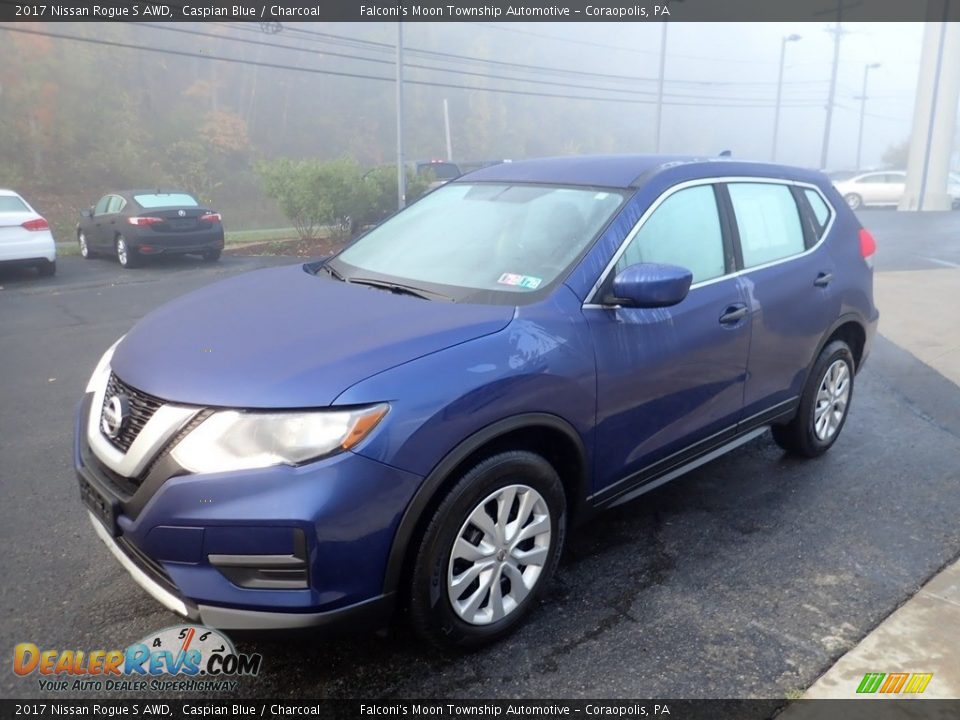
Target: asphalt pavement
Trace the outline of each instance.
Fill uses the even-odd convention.
[[[443,655],[418,643],[401,624],[384,636],[359,635],[330,641],[307,635],[281,640],[239,638],[238,650],[264,654],[261,675],[241,681],[238,697],[495,698],[602,698],[797,697],[826,669],[960,553],[960,468],[960,388],[882,336],[856,384],[851,414],[841,437],[827,456],[811,462],[785,457],[766,436],[574,531],[544,604],[520,631],[502,644],[468,655]],[[73,413],[92,368],[104,349],[150,309],[183,293],[229,275],[295,259],[226,257],[216,266],[181,258],[129,272],[108,261],[61,258],[56,278],[39,279],[30,271],[0,271],[0,573],[0,651],[10,654],[15,643],[32,642],[46,648],[90,650],[120,648],[178,621],[137,587],[94,535],[79,500],[71,465]],[[882,271],[937,267],[931,259],[960,264],[960,213],[916,216],[873,210],[862,215],[878,239],[877,268]],[[39,697],[37,682],[0,669],[0,697]],[[944,298],[944,308],[956,306],[956,298]]]

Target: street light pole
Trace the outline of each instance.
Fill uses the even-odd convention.
[[[776,159],[779,119],[780,115],[784,69],[785,53],[786,43],[800,40],[801,36],[796,34],[792,34],[787,36],[782,37],[775,108],[771,154],[771,160],[773,163]]]
[[[864,69],[862,92],[860,98],[860,114],[856,155],[856,163],[855,168],[859,170],[861,167],[861,155],[863,134],[865,115],[865,105],[867,98],[867,93],[868,75],[870,70],[880,67],[881,63],[865,64]]]

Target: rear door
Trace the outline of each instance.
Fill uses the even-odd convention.
[[[905,173],[899,172],[886,173],[884,187],[884,204],[899,204],[905,192],[906,178]]]
[[[834,264],[822,241],[833,221],[833,211],[816,187],[759,179],[755,181],[731,182],[725,186],[732,211],[743,270],[738,279],[750,309],[752,329],[744,403],[743,423],[758,424],[772,415],[791,410],[801,392],[808,368],[824,333],[839,315],[839,300],[834,290]]]
[[[741,410],[750,336],[750,321],[741,287],[733,272],[735,260],[728,232],[724,233],[714,185],[699,184],[669,192],[632,232],[600,290],[621,270],[636,263],[668,263],[691,269],[694,283],[687,297],[675,307],[648,309],[586,303],[583,309],[594,339],[597,369],[596,487],[599,502],[610,501],[657,474],[667,464],[680,461],[692,444],[718,442],[732,435]]]

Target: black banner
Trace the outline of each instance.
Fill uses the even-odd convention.
[[[529,0],[516,2],[500,0],[259,0],[164,0],[153,2],[132,2],[128,0],[0,0],[0,22],[135,21],[239,21],[281,23],[311,21],[358,21],[455,22],[467,21],[526,22],[700,21],[715,22],[800,21],[870,21],[897,22],[939,20],[960,21],[960,0],[659,0],[655,2],[622,0]]]
[[[395,701],[391,700],[187,700],[183,699],[149,700],[64,700],[0,700],[0,720],[19,718],[69,718],[86,716],[109,718],[206,718],[210,717],[251,718],[354,718],[360,720],[388,720],[392,718],[440,718],[458,720],[505,720],[581,718],[632,719],[639,718],[670,718],[674,720],[764,720],[775,717],[779,720],[876,720],[953,718],[960,717],[960,700],[802,700],[790,702],[782,700],[432,700]]]

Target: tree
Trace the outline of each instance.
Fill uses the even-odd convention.
[[[892,169],[903,169],[907,167],[909,157],[910,141],[907,139],[900,143],[889,146],[882,156],[882,162],[888,167]]]

